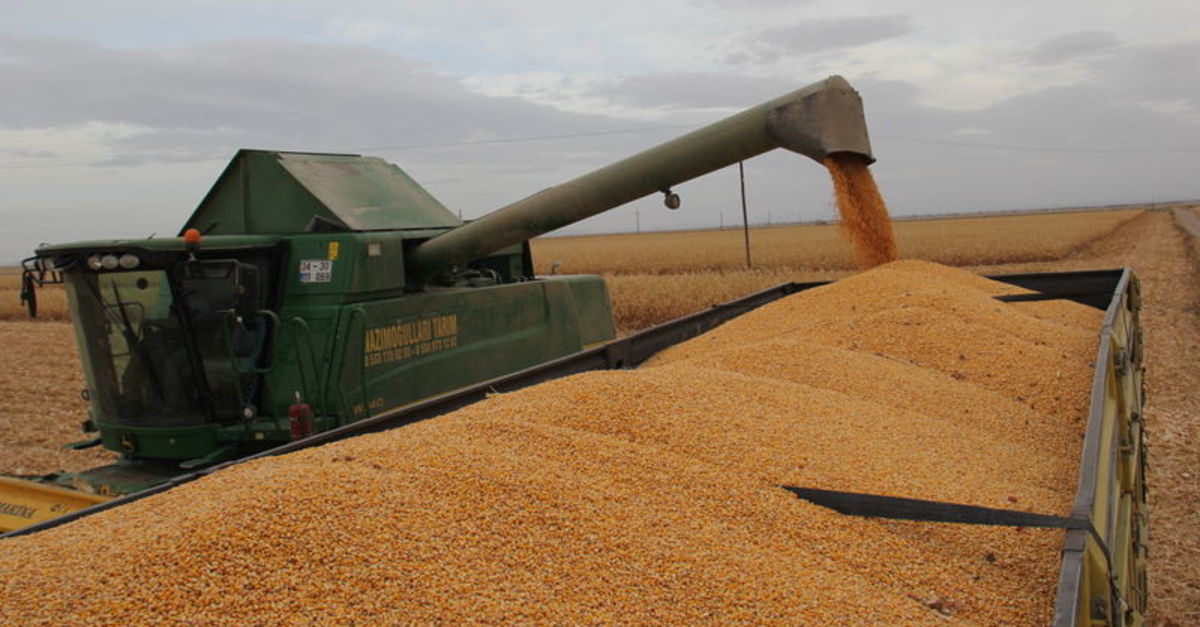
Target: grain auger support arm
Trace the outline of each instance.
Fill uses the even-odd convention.
[[[675,185],[780,147],[821,161],[832,152],[851,152],[873,161],[860,95],[841,76],[834,76],[785,95],[555,187],[549,188],[418,245],[407,260],[410,285],[419,285],[433,275],[517,243],[579,221],[654,193],[667,193]]]

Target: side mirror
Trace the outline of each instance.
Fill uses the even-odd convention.
[[[31,318],[36,318],[37,314],[37,298],[34,278],[30,272],[26,271],[22,276],[20,295],[20,302],[26,306],[28,313]]]
[[[237,288],[237,299],[235,308],[238,316],[245,320],[250,320],[256,316],[262,302],[258,268],[253,265],[238,262],[235,271],[235,284]]]

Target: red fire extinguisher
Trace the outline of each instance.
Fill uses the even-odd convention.
[[[290,426],[291,438],[293,441],[308,437],[312,432],[312,416],[311,407],[302,401],[298,390],[295,394],[295,401],[289,408],[288,412],[290,420]]]

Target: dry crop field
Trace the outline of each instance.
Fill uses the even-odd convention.
[[[956,266],[1052,260],[1064,256],[1089,241],[1102,236],[1141,212],[1137,209],[994,216],[983,216],[897,221],[893,225],[902,256]],[[560,261],[559,273],[636,274],[672,274],[746,269],[742,231],[738,229],[712,230],[540,238],[533,240],[534,259],[540,274],[550,273],[553,262]],[[750,235],[753,267],[815,270],[851,270],[855,264],[837,223],[752,228]]]
[[[820,281],[840,277],[854,269],[854,258],[837,224],[757,227],[751,230],[752,269],[746,269],[742,231],[736,229],[539,238],[531,244],[538,274],[549,274],[557,261],[559,273],[591,273],[605,275],[612,295],[618,326],[627,333],[788,281]],[[895,230],[902,257],[959,266],[972,266],[1060,259],[1142,213],[1136,209],[1061,213],[947,218],[895,222]],[[28,320],[25,310],[19,303],[20,274],[17,268],[0,268],[0,320]],[[38,289],[39,320],[69,320],[65,295],[60,285]]]
[[[533,254],[539,273],[548,274],[557,261],[559,273],[594,273],[604,275],[611,293],[617,325],[625,333],[647,327],[787,281],[826,281],[843,276],[855,268],[853,255],[837,224],[759,228],[751,230],[752,269],[746,269],[743,233],[734,229],[544,238],[533,240]],[[895,233],[902,258],[919,259],[957,266],[975,266],[1063,259],[1142,213],[1136,209],[950,218],[895,222]]]
[[[62,445],[86,439],[79,426],[86,417],[86,403],[79,397],[84,385],[73,330],[69,323],[65,292],[61,286],[47,286],[38,290],[39,316],[32,321],[19,301],[20,269],[0,266],[0,400],[0,474],[34,475],[63,470],[80,470],[109,462],[115,455],[95,448],[82,451],[68,451]]]
[[[0,267],[0,320],[27,320],[28,316],[25,307],[21,304],[19,299],[21,276],[19,268],[15,267]],[[37,294],[39,305],[39,319],[61,321],[69,319],[65,293],[61,286],[48,286],[38,290]]]

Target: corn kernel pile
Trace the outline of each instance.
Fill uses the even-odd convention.
[[[763,307],[661,354],[639,370],[585,373],[502,395],[423,423],[231,467],[204,479],[52,530],[0,543],[0,624],[351,622],[588,622],[851,624],[1044,624],[1051,616],[1061,531],[884,521],[845,516],[797,499],[779,484],[861,491],[1060,514],[1071,508],[1099,312],[1069,303],[1002,303],[991,296],[1022,290],[929,263],[897,262]]]

